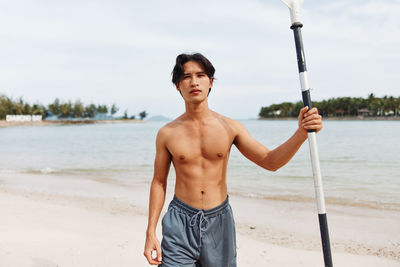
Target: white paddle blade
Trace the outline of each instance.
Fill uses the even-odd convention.
[[[299,6],[305,1],[303,0],[281,0],[282,2],[290,8],[295,4]]]
[[[292,24],[298,22],[296,23],[300,23],[300,7],[304,0],[281,0],[290,10],[291,20]]]

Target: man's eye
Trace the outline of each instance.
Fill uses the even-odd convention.
[[[186,79],[191,77],[190,76],[185,76],[182,78]]]

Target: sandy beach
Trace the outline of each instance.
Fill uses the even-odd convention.
[[[0,266],[41,266],[148,266],[143,254],[144,241],[147,218],[147,205],[149,185],[129,184],[112,179],[50,174],[29,174],[1,173],[0,178],[0,208],[2,212],[0,228]],[[230,199],[234,212],[237,228],[238,266],[324,266],[320,245],[318,223],[314,203],[309,203],[252,199],[231,195]],[[400,214],[396,211],[337,206],[327,206],[331,236],[334,266],[400,266]],[[169,186],[166,202],[171,200],[173,192]],[[161,230],[158,226],[158,237],[161,238]]]

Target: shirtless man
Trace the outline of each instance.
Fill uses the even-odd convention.
[[[182,54],[177,57],[172,80],[185,102],[185,113],[159,130],[156,140],[156,153],[154,167],[154,175],[150,192],[149,215],[144,254],[149,264],[167,267],[188,266],[217,267],[236,266],[236,250],[235,229],[232,211],[228,201],[226,175],[229,155],[232,144],[247,158],[264,169],[275,171],[287,163],[294,155],[307,138],[307,130],[312,129],[318,131],[322,129],[321,117],[315,107],[308,111],[308,107],[301,109],[298,119],[298,129],[286,142],[273,150],[268,149],[253,138],[241,123],[221,115],[208,108],[208,96],[213,84],[215,69],[205,57],[198,54]],[[163,238],[161,246],[156,236],[156,227],[165,199],[167,178],[171,162],[174,166],[176,175],[175,195],[162,221]],[[151,257],[154,250],[157,257]]]

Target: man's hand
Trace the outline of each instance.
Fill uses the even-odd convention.
[[[314,130],[318,133],[322,128],[322,115],[321,117],[318,113],[317,107],[316,109],[315,107],[310,110],[308,110],[308,106],[302,108],[298,117],[299,131],[300,129],[302,133],[307,134],[307,130]]]
[[[145,248],[144,251],[144,255],[149,263],[149,264],[153,265],[157,265],[161,264],[162,259],[161,248],[160,244],[158,240],[155,235],[147,235],[146,238]],[[152,256],[153,251],[156,251],[156,256],[154,259]]]

